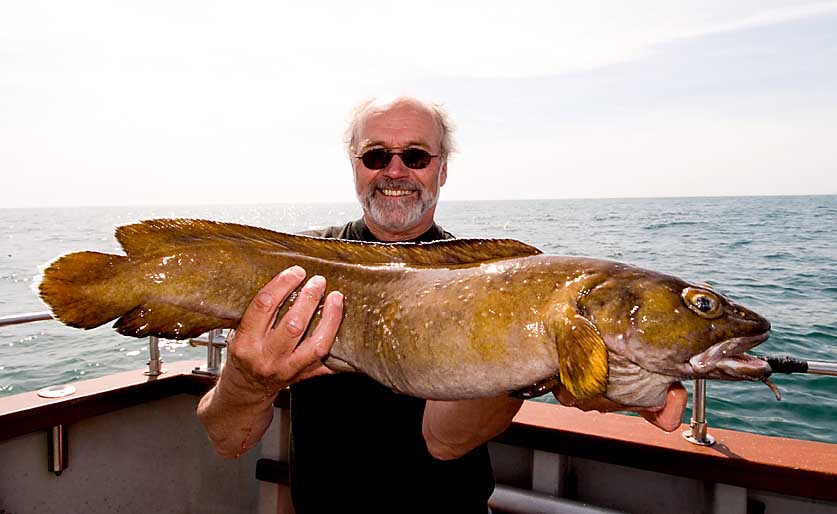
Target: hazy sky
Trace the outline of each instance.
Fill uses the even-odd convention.
[[[177,0],[130,2],[0,0],[0,206],[258,203],[354,200],[351,171],[341,140],[349,110],[364,97],[385,94],[414,94],[443,102],[456,122],[459,152],[451,160],[442,198],[462,200],[521,198],[837,193],[837,2],[761,0],[562,2],[390,2],[266,2]]]

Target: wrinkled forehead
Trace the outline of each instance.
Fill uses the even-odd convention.
[[[406,101],[392,104],[373,104],[366,108],[360,117],[357,127],[356,139],[360,149],[375,146],[398,147],[417,146],[433,150],[437,150],[440,144],[441,132],[438,122],[431,109],[418,102]]]

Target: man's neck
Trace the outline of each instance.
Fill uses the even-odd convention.
[[[434,222],[432,218],[425,222],[419,224],[404,231],[399,232],[395,232],[380,228],[370,221],[368,217],[364,215],[364,222],[369,230],[375,238],[383,242],[399,242],[410,241],[417,238],[425,233],[433,226]]]

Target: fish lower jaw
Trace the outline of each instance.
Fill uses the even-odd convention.
[[[745,352],[765,341],[769,336],[769,332],[765,332],[754,336],[737,337],[729,339],[716,344],[699,354],[692,356],[688,362],[694,373],[698,375],[703,375],[709,373],[718,368],[721,363],[726,362],[732,368],[736,367],[728,359],[742,358],[746,359]]]
[[[766,361],[747,354],[740,354],[722,358],[710,367],[706,366],[702,367],[691,364],[693,376],[689,378],[706,378],[726,380],[744,380],[757,381],[766,379],[771,375],[772,371],[769,365]]]

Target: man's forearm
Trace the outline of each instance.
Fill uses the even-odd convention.
[[[255,446],[272,421],[273,415],[273,396],[247,388],[237,387],[232,371],[225,369],[226,375],[222,374],[215,386],[199,402],[197,414],[218,454],[225,457],[236,458],[250,448]]]
[[[522,404],[523,400],[505,396],[503,397],[456,401],[427,401],[423,419],[423,435],[429,451],[436,459],[446,460],[457,458],[503,432],[509,425]]]
[[[272,402],[279,390],[306,378],[333,373],[320,362],[329,351],[342,319],[342,294],[333,290],[325,299],[320,321],[308,337],[301,339],[317,309],[326,287],[325,279],[320,276],[312,277],[302,289],[293,305],[283,317],[276,321],[277,311],[292,291],[302,283],[306,273],[301,267],[294,266],[275,276],[256,295],[244,313],[237,329],[228,339],[228,357],[218,382],[200,401],[197,414],[218,453],[228,457],[237,457],[256,444],[269,426],[273,416]]]

